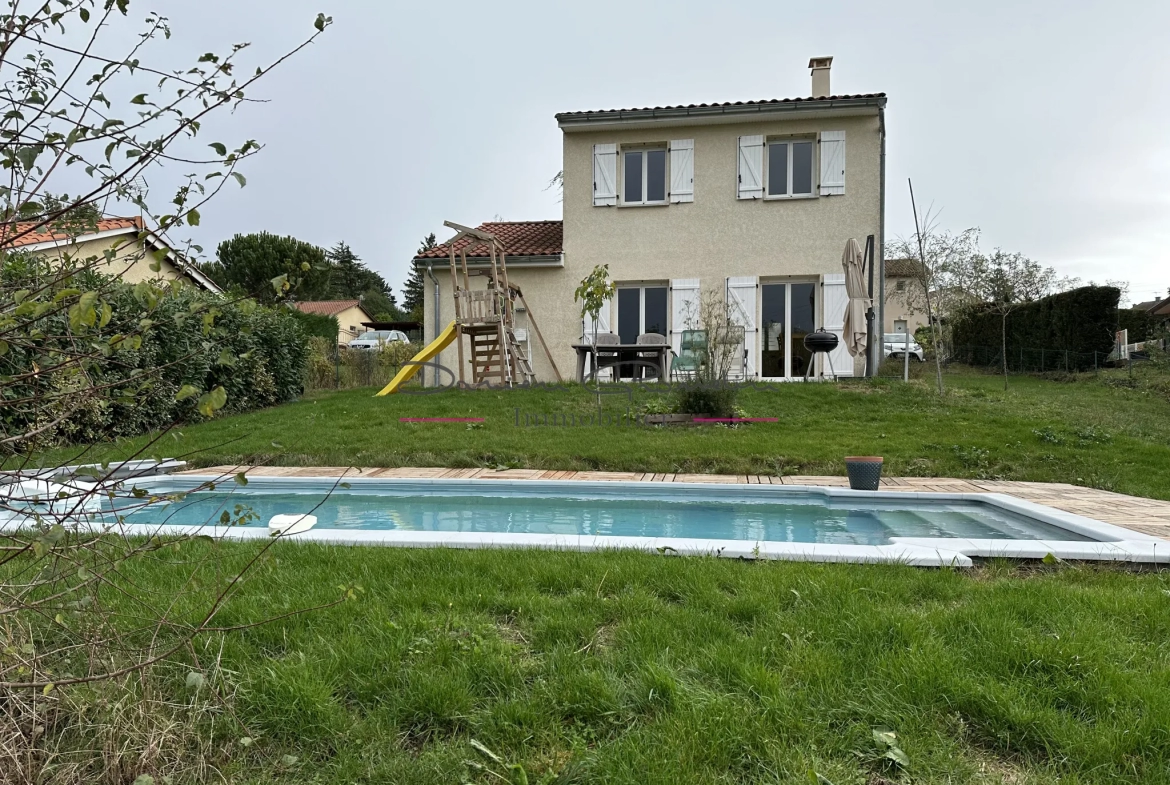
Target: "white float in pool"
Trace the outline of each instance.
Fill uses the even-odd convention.
[[[293,535],[308,531],[316,525],[318,521],[317,516],[306,514],[276,514],[270,519],[268,526],[270,534],[284,536]]]

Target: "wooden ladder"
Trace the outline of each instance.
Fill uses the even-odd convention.
[[[497,379],[502,383],[509,383],[511,374],[503,352],[500,337],[500,330],[472,332],[469,336],[471,345],[473,380],[474,384],[480,384],[492,379]]]
[[[508,340],[510,352],[516,368],[517,374],[521,379],[523,383],[531,383],[534,379],[534,373],[524,348],[517,338],[513,329],[507,329],[506,332]]]

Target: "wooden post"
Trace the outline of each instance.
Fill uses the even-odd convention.
[[[460,251],[461,264],[464,283],[464,288],[467,292],[471,290],[467,265],[467,246],[464,246]]]
[[[460,386],[464,385],[464,369],[465,363],[463,347],[463,327],[461,323],[457,323],[456,328],[456,336],[455,340],[457,347]],[[472,350],[474,353],[474,346]]]
[[[459,288],[454,248],[452,243],[448,248],[448,252],[452,286],[452,295],[454,302],[454,312],[456,321],[461,320],[461,314],[460,303],[458,294]],[[434,338],[438,338],[437,334]]]
[[[546,356],[552,367],[558,383],[563,381],[558,369],[549,349],[546,344],[536,322],[533,312],[524,299],[522,292],[517,287],[515,290],[525,308],[530,326],[536,334]]]

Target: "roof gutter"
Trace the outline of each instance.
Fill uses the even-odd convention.
[[[507,266],[524,267],[564,267],[563,254],[519,255],[507,254],[506,259]],[[490,266],[490,257],[474,257],[468,256],[467,261],[468,268]],[[438,261],[446,260],[446,256],[441,257],[416,257],[412,260],[414,264],[430,266]]]
[[[642,109],[604,110],[600,111],[559,113],[555,116],[561,129],[568,129],[603,124],[643,122],[650,120],[681,118],[694,119],[716,117],[752,117],[789,114],[796,112],[825,111],[839,109],[852,109],[872,107],[881,111],[886,104],[886,96],[881,97],[812,99],[777,102]]]

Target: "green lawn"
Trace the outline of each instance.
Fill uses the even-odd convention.
[[[739,561],[640,554],[419,550],[281,544],[245,585],[217,621],[228,626],[335,599],[341,584],[362,586],[354,602],[206,641],[199,654],[204,663],[220,661],[236,694],[233,709],[242,727],[221,719],[212,763],[234,782],[452,784],[501,782],[466,768],[473,738],[532,776],[557,773],[556,783],[807,783],[810,769],[834,783],[1170,783],[1170,574],[1087,567],[1036,567],[1027,572],[1003,563],[969,571]],[[139,562],[120,577],[161,597],[191,585],[165,558],[199,560],[212,548],[222,549],[193,583],[211,585],[258,546],[194,543],[173,556]],[[892,728],[910,762],[904,770],[883,757],[872,730]],[[257,741],[246,753],[233,740],[248,733]]]
[[[298,465],[517,467],[643,471],[784,474],[844,474],[842,457],[853,453],[885,455],[887,474],[1062,481],[1170,500],[1170,399],[1144,390],[1112,387],[1088,377],[1074,383],[1015,377],[1005,394],[1000,377],[970,374],[949,376],[947,398],[939,400],[927,383],[782,384],[745,389],[739,403],[748,415],[777,417],[778,423],[680,428],[523,425],[525,415],[586,417],[598,409],[592,394],[577,386],[529,390],[448,392],[375,398],[372,389],[318,394],[291,405],[187,426],[160,439],[145,454],[186,457],[196,464],[255,463]],[[655,402],[663,394],[616,384],[603,401],[603,413],[613,417]],[[86,451],[58,449],[46,458],[55,461],[127,457],[143,449],[145,438]],[[483,417],[483,425],[402,423],[401,417]]]

